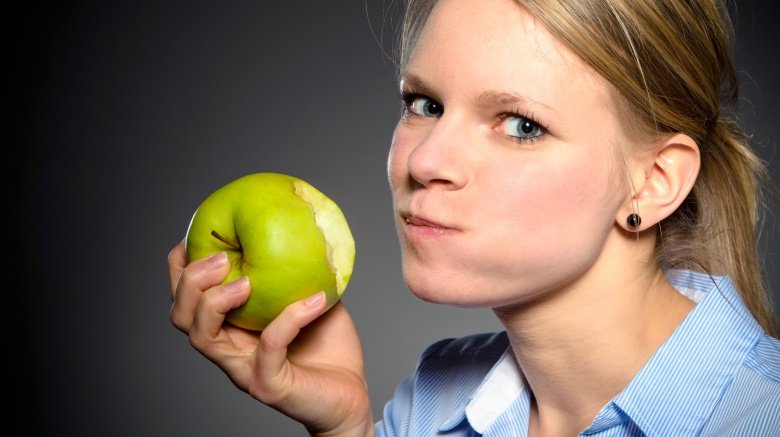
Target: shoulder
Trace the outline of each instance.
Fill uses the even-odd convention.
[[[508,349],[509,342],[505,332],[470,335],[470,336],[440,340],[427,347],[420,357],[415,372],[397,387],[392,399],[385,405],[383,419],[376,424],[377,435],[387,436],[432,435],[437,433],[440,426],[454,414],[463,409],[468,400],[486,376]]]
[[[702,435],[769,435],[780,428],[780,340],[763,335],[749,352],[744,362],[734,375],[733,379],[725,391]]]
[[[421,364],[427,361],[440,359],[455,360],[466,358],[471,362],[477,357],[482,357],[488,360],[492,360],[491,365],[505,352],[509,345],[509,341],[505,332],[499,332],[497,333],[489,333],[477,334],[464,337],[444,339],[430,345],[422,354],[420,360]]]
[[[745,362],[745,367],[751,371],[755,372],[761,377],[774,384],[776,388],[780,390],[780,340],[764,335],[750,352]]]
[[[509,342],[505,332],[478,334],[464,337],[447,339],[436,342],[427,348],[420,357],[416,370],[413,376],[414,388],[419,397],[437,397],[444,393],[470,395],[478,386],[499,360],[509,347]]]

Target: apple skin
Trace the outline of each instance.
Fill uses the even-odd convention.
[[[240,178],[215,191],[204,200],[193,216],[184,242],[188,261],[206,257],[219,252],[226,252],[230,261],[230,271],[223,284],[247,275],[251,285],[250,297],[242,306],[229,312],[225,319],[234,325],[250,330],[261,330],[289,304],[321,291],[325,292],[329,308],[339,299],[335,277],[329,263],[325,238],[315,221],[312,207],[295,193],[294,183],[303,181],[291,176],[275,173],[255,173]]]

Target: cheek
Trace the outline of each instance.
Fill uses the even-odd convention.
[[[473,203],[481,208],[480,221],[492,225],[481,229],[483,233],[475,244],[474,265],[480,268],[480,275],[490,271],[489,283],[495,286],[493,295],[498,303],[519,297],[518,293],[530,296],[562,285],[583,274],[597,259],[603,248],[614,222],[614,213],[620,202],[612,193],[615,187],[609,163],[578,160],[573,156],[545,160],[541,157],[513,169],[506,168],[494,169],[491,185],[482,190],[483,200]]]
[[[620,197],[615,195],[616,189],[612,166],[609,161],[588,159],[576,155],[534,161],[512,168],[502,169],[503,175],[493,179],[493,185],[482,191],[490,196],[483,204],[487,214],[500,219],[504,225],[494,238],[506,238],[508,233],[527,244],[524,249],[532,250],[541,256],[561,257],[563,252],[571,251],[574,246],[590,245],[596,248],[599,235],[604,235],[611,227],[614,212],[620,203]]]

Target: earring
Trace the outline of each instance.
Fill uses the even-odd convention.
[[[630,229],[636,229],[640,226],[641,222],[641,217],[636,213],[632,213],[628,215],[626,220],[627,224]]]

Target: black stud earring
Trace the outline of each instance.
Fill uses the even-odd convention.
[[[636,213],[632,213],[628,215],[626,220],[627,224],[630,229],[636,229],[640,226],[641,222],[641,217]]]

